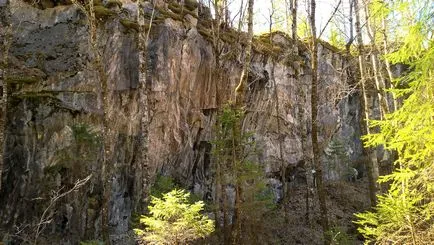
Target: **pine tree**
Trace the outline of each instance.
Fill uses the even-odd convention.
[[[344,179],[349,179],[355,177],[350,168],[349,163],[349,158],[346,151],[345,147],[341,141],[337,139],[332,139],[324,150],[326,161],[328,168],[329,176],[333,172],[340,177],[347,177]]]
[[[216,188],[216,202],[217,206],[216,215],[216,222],[222,213],[223,218],[223,242],[226,244],[233,243],[237,244],[242,243],[249,243],[257,241],[262,224],[261,219],[265,213],[272,207],[272,198],[269,194],[266,184],[264,171],[261,165],[251,160],[255,158],[256,148],[252,133],[244,132],[239,135],[236,134],[239,125],[239,121],[242,120],[242,112],[233,108],[233,105],[227,104],[221,111],[217,121],[215,130],[216,134],[216,139],[213,143],[213,155],[215,160]],[[238,203],[231,203],[227,192],[231,187],[235,187],[235,194],[238,195]],[[243,155],[239,157],[237,147],[242,148]],[[233,212],[234,218],[231,223],[230,217]],[[242,191],[237,193],[237,189]]]
[[[372,122],[372,126],[381,128],[380,133],[368,135],[365,139],[368,146],[383,145],[386,149],[398,152],[398,159],[395,163],[395,169],[392,174],[381,177],[379,181],[391,183],[388,193],[378,196],[378,204],[373,211],[358,214],[356,223],[360,225],[359,231],[369,240],[374,241],[379,244],[431,244],[434,240],[434,99],[434,42],[432,38],[432,15],[434,8],[429,0],[421,1],[397,1],[391,8],[394,12],[390,17],[401,17],[394,23],[400,23],[401,35],[395,33],[399,39],[400,48],[385,57],[393,64],[401,63],[411,66],[407,74],[395,82],[402,87],[393,91],[404,99],[402,107],[390,114],[386,115],[385,120]]]
[[[191,194],[183,190],[176,190],[176,189],[163,195],[162,199],[154,197],[153,198],[149,207],[150,216],[142,216],[140,219],[140,223],[146,225],[146,230],[135,229],[136,234],[142,237],[143,239],[151,244],[184,244],[200,238],[203,238],[211,234],[214,230],[214,222],[206,216],[200,213],[203,211],[204,203],[200,201],[190,204],[188,200]]]

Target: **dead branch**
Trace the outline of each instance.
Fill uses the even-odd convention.
[[[56,191],[53,191],[51,199],[49,204],[45,210],[40,218],[39,222],[36,225],[35,233],[33,241],[33,244],[37,245],[37,241],[40,235],[43,231],[45,229],[46,225],[52,222],[52,218],[53,214],[48,214],[49,212],[52,208],[59,200],[73,192],[76,192],[90,180],[92,176],[92,174],[86,177],[87,178],[77,180],[73,187],[70,189],[66,191],[62,192],[63,188],[64,190],[64,186],[63,186]]]

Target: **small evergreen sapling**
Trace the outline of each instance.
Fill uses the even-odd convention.
[[[214,231],[214,222],[206,216],[201,214],[205,204],[201,201],[190,204],[188,200],[190,195],[189,193],[183,190],[175,190],[165,194],[160,198],[152,197],[151,205],[148,207],[149,209],[150,216],[142,216],[140,219],[140,223],[146,225],[146,230],[135,229],[136,234],[151,244],[183,244],[200,238],[204,238],[209,235]]]

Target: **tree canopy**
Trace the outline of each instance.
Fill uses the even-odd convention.
[[[424,244],[429,241],[434,241],[434,97],[434,41],[432,37],[432,21],[433,9],[431,1],[398,1],[393,4],[379,6],[379,1],[375,1],[375,8],[384,10],[390,19],[399,15],[401,30],[399,48],[386,54],[384,58],[394,64],[405,64],[409,66],[408,73],[393,82],[399,87],[391,90],[403,100],[402,106],[394,112],[387,115],[385,120],[371,122],[371,126],[379,128],[381,132],[364,137],[368,146],[382,145],[390,151],[396,151],[398,155],[393,173],[380,177],[380,182],[391,184],[388,192],[378,196],[378,204],[373,211],[357,214],[360,231],[365,237],[380,244]],[[396,23],[397,19],[392,19]]]

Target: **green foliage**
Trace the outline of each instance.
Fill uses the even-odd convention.
[[[86,124],[83,124],[79,123],[81,124],[76,124],[70,127],[72,128],[74,138],[78,144],[86,144],[94,146],[100,143],[100,138],[97,133],[95,129]]]
[[[297,35],[301,38],[306,38],[310,36],[311,36],[310,29],[308,21],[306,17],[303,17],[300,22],[297,26]]]
[[[343,35],[336,29],[338,28],[332,28],[330,29],[330,33],[329,40],[330,44],[338,48],[344,48],[345,46],[345,41]]]
[[[271,2],[271,9],[268,11],[272,11],[272,31],[286,31],[290,29],[290,27],[291,23],[289,23],[290,19],[286,19],[286,14],[285,10],[286,10],[285,2],[282,0],[274,0],[269,2]]]
[[[243,199],[242,208],[247,212],[246,214],[250,222],[259,222],[263,214],[268,211],[276,207],[274,203],[274,195],[270,189],[266,185],[264,171],[263,167],[257,163],[249,161],[245,161],[239,170],[240,175],[236,177],[244,184],[242,185],[243,191]]]
[[[158,175],[155,182],[154,183],[150,189],[150,195],[157,198],[162,198],[165,194],[170,192],[175,189],[182,189],[182,186],[176,183],[174,179],[170,176]],[[201,198],[200,196],[194,194],[190,194],[188,198],[190,204],[198,201],[202,199]]]
[[[391,174],[381,177],[379,181],[391,183],[389,192],[378,197],[378,204],[373,211],[358,214],[356,223],[360,225],[359,231],[370,241],[375,241],[380,244],[424,244],[428,241],[434,241],[434,100],[434,42],[432,38],[432,14],[434,7],[428,0],[422,1],[397,1],[396,6],[390,6],[395,16],[399,16],[402,37],[400,49],[384,57],[393,63],[402,63],[410,65],[410,72],[395,82],[408,84],[408,88],[392,90],[398,95],[402,97],[404,101],[400,109],[386,116],[385,121],[372,121],[372,127],[377,127],[381,129],[380,133],[365,137],[366,144],[370,146],[383,145],[386,149],[396,151],[399,157],[395,164],[397,169]],[[413,18],[404,18],[411,15]]]
[[[351,235],[347,234],[343,228],[338,226],[335,226],[330,229],[330,230],[326,232],[326,235],[331,238],[331,244],[334,245],[350,245],[355,244],[355,239]]]
[[[174,181],[173,178],[167,176],[159,175],[158,175],[156,180],[150,190],[150,195],[155,197],[158,198],[162,198],[164,194],[165,194],[179,187]]]
[[[349,165],[349,158],[347,152],[343,143],[338,139],[332,139],[328,144],[324,151],[326,157],[327,171],[335,171],[338,175],[338,176],[347,178],[354,175],[351,170],[353,169]]]
[[[190,194],[183,190],[172,190],[172,191],[163,195],[163,198],[159,198],[153,197],[149,207],[150,216],[142,216],[139,223],[146,225],[146,230],[135,229],[136,234],[152,244],[175,244],[186,243],[210,235],[214,230],[214,222],[207,217],[201,214],[204,204],[201,200],[190,205],[188,201]]]
[[[95,129],[90,125],[79,123],[68,128],[72,134],[73,141],[68,145],[57,150],[52,161],[48,166],[44,168],[44,173],[51,177],[64,170],[73,170],[70,174],[72,179],[77,178],[82,178],[87,172],[86,168],[88,164],[97,161],[97,153],[100,141],[100,137]]]
[[[274,208],[273,198],[273,193],[267,188],[263,166],[253,160],[257,157],[257,151],[253,132],[241,132],[240,127],[243,114],[242,110],[235,109],[233,105],[228,104],[223,107],[217,119],[215,130],[216,134],[216,138],[213,144],[213,156],[215,160],[216,182],[217,189],[220,190],[217,199],[217,209],[227,213],[237,213],[243,217],[238,217],[243,223],[242,230],[234,231],[242,234],[245,243],[249,238],[252,242],[258,235],[258,230],[261,230],[262,220],[264,214]],[[238,204],[230,203],[228,198],[223,198],[224,192],[228,186],[234,186],[236,191],[241,193]],[[235,209],[230,208],[235,206]]]

